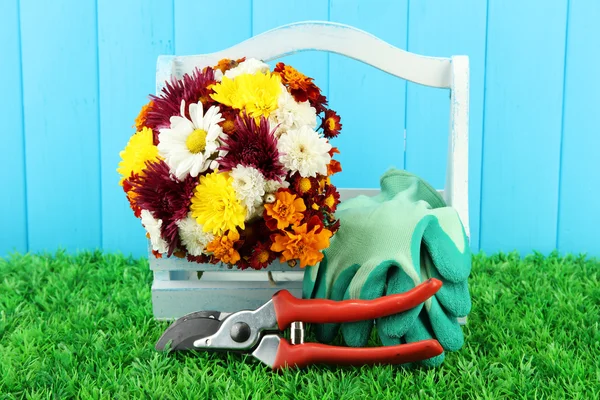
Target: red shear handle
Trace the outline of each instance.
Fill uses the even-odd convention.
[[[283,330],[295,321],[301,321],[307,323],[340,323],[374,319],[399,313],[413,308],[422,303],[437,292],[442,285],[442,281],[432,278],[406,292],[382,297],[371,300],[350,300],[336,301],[325,299],[298,299],[286,290],[279,291],[272,298],[279,328]]]
[[[437,340],[432,339],[392,346],[355,348],[351,347],[332,346],[316,343],[308,343],[296,345],[291,345],[286,339],[281,338],[273,367],[275,370],[288,367],[296,367],[301,368],[313,364],[346,365],[391,364],[401,364],[423,360],[442,354],[443,349]]]

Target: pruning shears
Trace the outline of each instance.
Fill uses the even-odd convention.
[[[304,323],[341,323],[380,318],[402,312],[415,307],[435,294],[442,285],[442,281],[432,278],[404,293],[384,296],[371,300],[350,300],[336,301],[325,299],[298,299],[285,289],[274,294],[270,300],[256,310],[244,310],[233,313],[223,313],[216,311],[202,311],[190,313],[176,320],[163,334],[156,344],[156,350],[169,352],[186,350],[209,351],[227,351],[249,353],[275,370],[294,367],[301,368],[313,364],[357,365],[374,364],[402,364],[427,359],[441,354],[444,350],[437,340],[432,339],[390,346],[359,348],[327,345],[318,343],[304,343]],[[291,327],[290,342],[282,336],[282,332]]]

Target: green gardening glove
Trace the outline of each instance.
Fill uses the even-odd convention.
[[[399,192],[407,188],[397,185],[404,182],[397,180],[381,178],[382,191],[374,197],[360,196],[340,203],[337,208],[336,218],[340,220],[340,230],[330,240],[330,246],[324,253],[324,258],[320,263],[305,270],[303,285],[303,298],[325,298],[339,301],[343,299],[345,293],[356,273],[361,265],[358,258],[356,263],[344,263],[336,262],[335,258],[337,253],[345,251],[344,243],[349,247],[363,233],[351,227],[353,224],[347,225],[346,221],[352,222],[352,217],[357,210],[362,211],[375,208],[382,203],[391,199]],[[339,328],[339,324],[315,325],[318,340],[328,343],[333,340]],[[333,256],[333,262],[329,261]]]
[[[462,346],[462,331],[456,322],[455,316],[466,315],[470,309],[470,300],[466,283],[470,270],[470,255],[462,226],[454,210],[446,206],[439,194],[426,183],[415,176],[404,171],[390,170],[381,179],[381,194],[374,197],[360,196],[340,204],[336,217],[340,219],[340,229],[332,239],[321,263],[308,269],[305,274],[303,296],[307,298],[326,298],[337,300],[352,298],[369,299],[407,291],[432,276],[441,280],[444,284],[436,296],[418,307],[396,315],[377,319],[378,333],[384,345],[398,344],[410,337],[423,336],[423,327],[419,315],[423,309],[426,316],[434,315],[435,336],[446,350],[453,350]],[[373,326],[373,320],[342,325],[342,333],[347,344],[351,346],[365,346]],[[317,339],[323,342],[332,342],[340,328],[339,324],[316,325]],[[430,255],[435,261],[428,266],[421,258]]]

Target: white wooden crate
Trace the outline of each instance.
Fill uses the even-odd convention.
[[[308,50],[326,51],[346,56],[370,65],[392,75],[418,84],[448,90],[450,94],[450,109],[448,156],[445,188],[440,190],[448,204],[453,206],[459,214],[469,238],[468,181],[468,122],[469,100],[469,61],[467,56],[429,57],[405,51],[359,29],[343,24],[321,21],[307,21],[282,26],[251,38],[225,50],[209,54],[185,56],[159,56],[157,64],[156,93],[160,93],[165,83],[173,77],[179,78],[195,69],[214,65],[223,58],[236,59],[244,57],[261,59],[266,62],[291,54]],[[303,270],[298,267],[292,269],[286,264],[275,263],[262,271],[244,270],[229,270],[224,265],[199,264],[176,258],[166,258],[156,259],[149,251],[150,267],[155,274],[152,289],[153,312],[156,319],[171,320],[190,312],[201,310],[216,310],[226,312],[257,308],[265,302],[278,290],[286,289],[300,298],[302,285]],[[339,188],[341,201],[361,194],[375,195],[379,190],[354,188]],[[267,271],[271,271],[275,285],[268,281]],[[197,271],[203,271],[199,280]]]

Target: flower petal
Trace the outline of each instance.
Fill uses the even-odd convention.
[[[190,105],[190,116],[192,120],[195,129],[204,129],[203,126],[203,103],[199,102]]]

